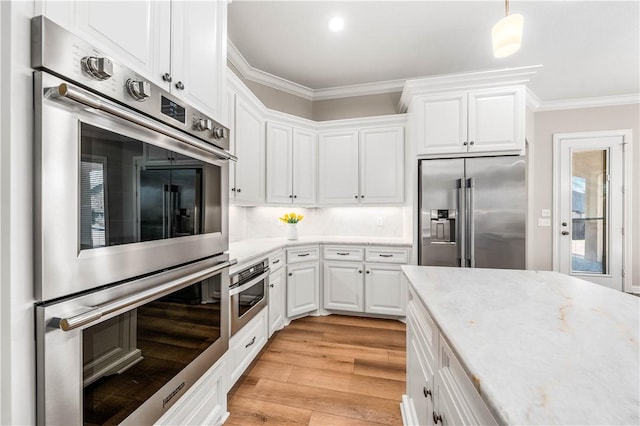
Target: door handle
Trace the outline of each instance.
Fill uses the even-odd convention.
[[[562,235],[566,235],[564,236],[571,234],[567,231],[562,231]]]
[[[456,234],[455,239],[458,246],[458,254],[460,263],[459,267],[466,267],[466,246],[465,220],[460,220],[465,218],[465,214],[463,216],[465,196],[464,194],[465,182],[462,178],[456,180],[457,192],[457,206],[456,204],[457,211],[456,220],[458,221],[458,225],[456,228]]]

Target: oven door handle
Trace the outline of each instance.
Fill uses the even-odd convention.
[[[268,277],[269,273],[269,268],[266,268],[263,273],[250,281],[246,283],[236,287],[231,288],[229,292],[230,296],[233,296],[238,294],[251,287],[260,281]]]
[[[59,86],[47,89],[47,93],[56,98],[71,100],[76,102],[121,118],[125,120],[163,134],[188,144],[199,148],[224,160],[229,160],[237,162],[237,157],[226,151],[204,142],[187,136],[179,131],[163,125],[159,124],[153,120],[132,112],[113,103],[101,99],[84,90],[62,82]]]
[[[64,331],[69,331],[92,323],[107,315],[124,309],[137,307],[161,297],[169,294],[186,286],[208,278],[221,270],[230,266],[230,262],[226,261],[219,264],[195,273],[156,287],[100,305],[93,307],[89,310],[77,315],[64,318],[52,318],[49,325]]]

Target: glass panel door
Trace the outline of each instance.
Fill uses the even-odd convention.
[[[598,150],[576,150],[572,152],[571,197],[572,212],[571,269],[572,273],[601,274],[605,275],[609,273],[608,260],[609,235],[607,231],[609,211],[608,202],[609,183],[608,178],[608,150],[603,148]]]

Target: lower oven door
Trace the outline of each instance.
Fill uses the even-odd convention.
[[[239,330],[260,312],[268,304],[268,294],[269,270],[253,279],[230,290],[231,318],[231,336]]]
[[[95,95],[44,72],[36,72],[34,76],[35,88],[35,192],[36,196],[35,227],[35,297],[37,301],[47,301],[198,260],[228,250],[228,191],[229,161],[215,147]],[[85,98],[101,107],[91,107],[77,100]],[[63,87],[66,95],[59,95]]]
[[[229,263],[224,255],[79,297],[55,303],[37,305],[37,424],[137,424],[152,424],[228,350]]]

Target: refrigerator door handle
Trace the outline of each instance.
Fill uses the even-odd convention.
[[[457,235],[455,237],[458,247],[458,258],[460,267],[467,267],[466,256],[466,250],[465,246],[466,242],[465,225],[464,202],[465,204],[465,180],[461,178],[456,180],[457,190],[457,209],[456,218],[458,225],[456,228]]]
[[[468,266],[474,268],[475,266],[475,243],[474,220],[474,202],[475,182],[474,178],[468,178],[466,181],[466,205],[467,235],[466,242]]]

